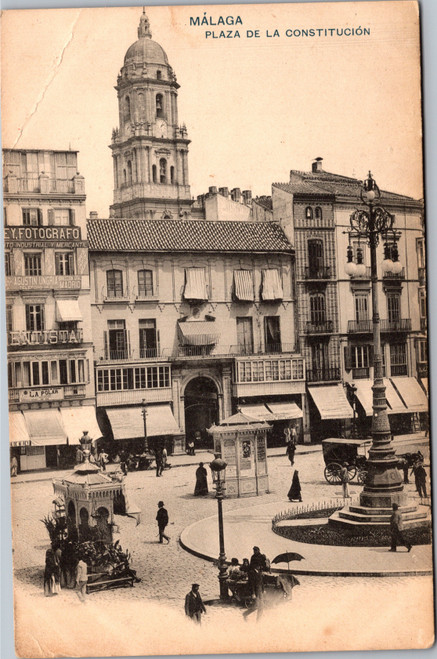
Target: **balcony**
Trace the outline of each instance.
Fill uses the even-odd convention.
[[[284,343],[279,343],[277,344],[270,344],[263,346],[250,347],[242,345],[231,345],[229,349],[231,355],[242,356],[265,355],[273,354],[292,353],[296,351],[294,344]]]
[[[369,379],[370,375],[370,368],[368,367],[363,367],[359,368],[352,368],[352,375],[353,379]]]
[[[304,270],[304,279],[309,280],[324,280],[332,278],[331,270],[330,266],[319,267],[317,268],[306,266]]]
[[[418,273],[419,285],[421,286],[425,286],[426,284],[426,268],[424,267],[419,267],[418,269]]]
[[[341,379],[340,368],[331,368],[327,367],[329,368],[307,370],[306,375],[307,381],[308,383],[334,381],[338,381]]]
[[[395,365],[391,364],[391,376],[395,377],[398,376],[404,376],[408,375],[407,364],[403,364]]]
[[[3,188],[5,193],[33,193],[48,194],[52,193],[57,194],[84,194],[84,186],[83,177],[79,176],[69,179],[50,178],[48,175],[42,174],[38,176],[17,177],[12,174],[10,174],[4,178],[4,183]]]
[[[398,332],[406,332],[411,331],[412,324],[411,323],[411,319],[400,319],[396,320],[380,319],[380,331],[385,333]],[[355,321],[348,321],[348,333],[362,334],[373,333],[373,325],[372,320],[368,319],[367,320]]]
[[[383,273],[383,280],[389,280],[387,279],[394,280],[404,280],[405,278],[405,269],[403,266],[401,270],[399,273],[387,272]]]
[[[428,376],[428,363],[424,362],[420,362],[418,363],[417,364],[417,373],[418,377],[423,378],[427,378]]]
[[[326,320],[326,321],[318,323],[309,322],[311,321],[306,322],[305,333],[308,334],[331,334],[334,330],[334,325],[332,320]]]

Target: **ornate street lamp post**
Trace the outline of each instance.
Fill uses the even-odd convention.
[[[145,399],[142,399],[142,413],[144,429],[144,451],[147,455],[149,449],[148,448],[147,427],[147,404]]]
[[[226,582],[228,575],[224,542],[223,512],[222,505],[224,495],[225,471],[227,464],[225,461],[217,457],[210,464],[216,489],[216,497],[218,505],[219,546],[219,557],[218,561],[219,573],[218,577],[219,581],[220,595],[221,600],[228,600],[229,596],[228,590]]]
[[[368,471],[364,487],[360,497],[361,506],[369,508],[391,508],[393,503],[402,504],[407,500],[403,491],[402,478],[396,466],[397,460],[392,442],[392,436],[387,411],[383,373],[378,299],[377,246],[381,237],[385,238],[385,256],[382,267],[384,273],[398,273],[401,269],[398,259],[396,243],[397,237],[393,227],[395,217],[379,204],[381,194],[370,172],[368,178],[364,181],[361,192],[361,199],[368,208],[356,210],[350,217],[351,234],[367,241],[370,248],[371,268],[372,312],[374,359],[373,406],[372,427],[372,443],[368,457]],[[358,274],[355,269],[360,267],[360,258],[357,266],[353,261],[353,251],[349,244],[347,255],[346,273],[352,276]],[[393,243],[389,245],[389,236]]]
[[[355,438],[357,437],[357,430],[356,407],[356,395],[357,389],[356,385],[352,382],[349,386],[350,388],[352,404],[353,415],[352,432],[352,437]]]

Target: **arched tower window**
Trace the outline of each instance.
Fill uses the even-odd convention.
[[[165,158],[161,158],[159,162],[159,179],[160,183],[167,183],[167,162]]]
[[[316,207],[315,210],[315,218],[321,220],[322,218],[322,211],[321,207]]]
[[[127,183],[127,173],[125,167],[123,170],[123,182],[125,186]]]
[[[157,79],[160,80],[162,79],[162,72],[159,70],[157,70]]]
[[[313,219],[313,210],[312,208],[308,206],[305,211],[305,215],[306,219]]]
[[[156,183],[157,181],[157,169],[156,165],[152,165],[152,177],[153,183]]]
[[[125,98],[125,119],[127,120],[131,120],[131,108],[130,97],[127,95]]]
[[[129,185],[132,184],[132,162],[129,160],[128,159],[127,165],[128,179],[128,183]]]
[[[172,185],[174,182],[174,166],[171,166],[170,169],[170,181]]]
[[[163,117],[164,115],[163,95],[159,92],[156,96],[156,117]]]

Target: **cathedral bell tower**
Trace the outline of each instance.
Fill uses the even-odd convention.
[[[126,53],[116,86],[119,108],[119,127],[113,130],[111,147],[113,159],[114,179],[114,201],[111,207],[111,214],[115,217],[138,217],[146,219],[179,219],[189,216],[192,202],[190,192],[188,172],[188,141],[186,127],[178,125],[178,112],[177,97],[179,86],[174,72],[162,47],[152,39],[149,21],[143,9],[138,30],[138,40],[130,46]]]

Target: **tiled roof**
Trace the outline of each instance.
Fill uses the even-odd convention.
[[[352,178],[323,171],[313,172],[305,172],[293,170],[290,173],[293,180],[291,183],[274,183],[275,187],[294,194],[302,193],[303,194],[338,195],[359,198],[361,189],[362,181]],[[381,190],[381,198],[394,201],[414,201],[413,198],[403,195]]]
[[[211,252],[216,251],[245,252],[289,252],[292,247],[281,228],[276,224],[269,222],[261,222],[223,221],[219,222],[196,220],[156,220],[101,218],[88,220],[88,229],[89,249],[96,251],[174,251],[180,252],[191,251]]]

